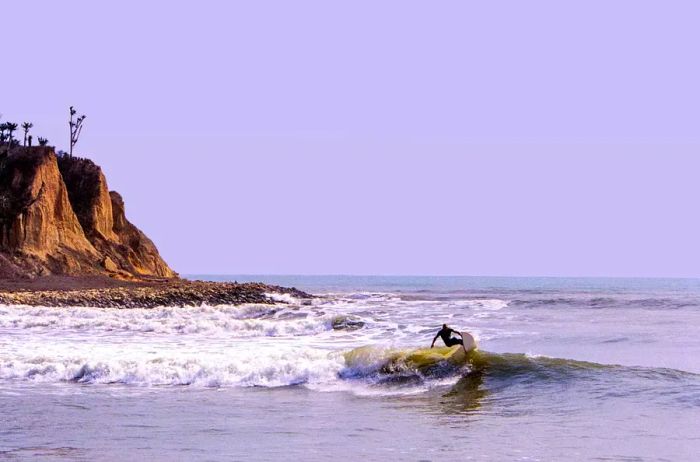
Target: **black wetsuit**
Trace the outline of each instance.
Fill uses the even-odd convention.
[[[438,337],[439,335],[447,347],[451,347],[455,345],[463,345],[463,340],[460,338],[451,338],[451,334],[456,331],[450,328],[442,328],[438,333]]]

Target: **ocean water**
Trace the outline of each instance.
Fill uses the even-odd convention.
[[[118,309],[0,306],[0,460],[125,460],[344,460],[613,461],[695,461],[700,459],[700,280],[420,277],[238,276],[198,278],[245,281],[255,280],[296,287],[318,295],[310,301],[272,295],[275,305],[207,306],[194,308]],[[393,354],[427,347],[442,323],[473,333],[479,342],[479,364],[416,369],[409,364],[386,367]],[[367,354],[348,360],[357,348]]]

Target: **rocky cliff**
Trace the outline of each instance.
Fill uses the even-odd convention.
[[[56,155],[51,147],[18,148],[9,152],[0,152],[0,277],[30,277],[46,275],[107,275],[122,279],[173,278],[177,276],[162,259],[152,241],[126,219],[123,200],[118,193],[109,191],[105,177],[100,168],[90,160]]]

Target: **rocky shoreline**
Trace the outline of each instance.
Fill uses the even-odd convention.
[[[0,305],[21,305],[55,307],[79,306],[105,308],[152,308],[162,306],[178,306],[178,307],[222,304],[235,305],[250,303],[272,304],[283,301],[273,295],[287,295],[300,299],[309,299],[313,296],[297,289],[257,283],[234,283],[178,280],[165,282],[145,284],[130,284],[117,287],[85,288],[74,290],[54,290],[0,291]]]

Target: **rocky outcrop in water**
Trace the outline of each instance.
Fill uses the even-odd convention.
[[[105,275],[121,279],[171,278],[177,277],[160,256],[154,244],[137,228],[126,219],[123,200],[118,193],[109,191],[105,177],[100,168],[90,160],[56,155],[52,147],[18,147],[9,152],[5,150],[0,152],[0,278],[33,277],[51,275]]]
[[[237,305],[247,303],[259,303],[263,304],[284,303],[276,294],[288,295],[297,299],[311,299],[311,295],[293,288],[287,288],[259,283],[231,283],[175,280],[166,283],[138,284],[120,287],[101,288],[97,289],[30,291],[0,292],[0,305],[21,305],[58,307],[79,306],[106,308],[152,308],[162,306],[199,306],[203,304],[212,305]]]

